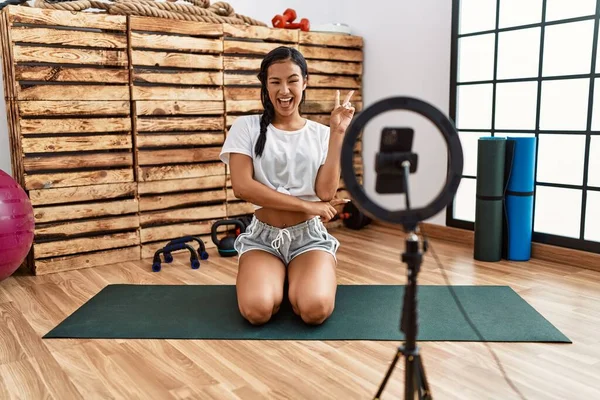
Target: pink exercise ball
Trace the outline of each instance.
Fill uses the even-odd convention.
[[[24,190],[7,174],[0,169],[0,282],[13,274],[24,261],[32,245],[34,236],[34,215],[32,206],[30,200]]]

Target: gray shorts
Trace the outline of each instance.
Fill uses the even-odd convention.
[[[254,216],[251,222],[243,233],[236,238],[234,247],[239,257],[246,252],[253,250],[262,250],[270,253],[278,257],[287,265],[292,260],[299,255],[312,250],[321,250],[333,255],[334,258],[337,262],[336,253],[339,246],[339,241],[329,233],[319,217],[315,217],[299,224],[285,228],[280,228],[269,225],[259,220]]]

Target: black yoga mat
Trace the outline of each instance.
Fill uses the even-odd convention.
[[[474,259],[482,261],[498,261],[502,259],[503,241],[503,220],[504,204],[506,139],[495,137],[483,137],[478,140],[477,171],[476,196],[476,207],[474,229]]]
[[[338,287],[335,312],[320,326],[307,326],[292,310],[286,299],[273,319],[263,326],[253,326],[243,319],[238,310],[235,285],[109,285],[48,333],[43,338],[197,339],[312,340],[400,340],[404,338],[399,328],[404,286],[390,285],[342,285]],[[510,288],[505,286],[453,286],[455,291],[466,312],[485,341],[522,342],[571,342],[566,337]],[[475,331],[463,317],[447,286],[418,286],[419,341],[480,341]]]

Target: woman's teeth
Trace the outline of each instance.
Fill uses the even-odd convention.
[[[293,98],[280,98],[278,100],[283,107],[287,107],[291,105],[292,99]]]

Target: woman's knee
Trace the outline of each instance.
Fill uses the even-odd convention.
[[[323,323],[333,312],[335,304],[335,297],[328,294],[316,294],[303,299],[301,298],[297,300],[296,308],[300,316],[305,323],[313,325],[318,325]]]
[[[239,308],[241,313],[244,318],[254,325],[261,325],[269,321],[275,313],[280,309],[281,299],[277,299],[272,296],[271,297],[262,295],[264,296],[255,296],[239,301]]]

